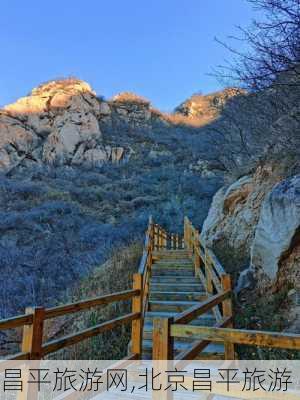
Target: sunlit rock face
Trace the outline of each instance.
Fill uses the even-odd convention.
[[[256,228],[259,222],[261,209],[264,199],[275,184],[281,180],[280,175],[274,172],[273,166],[258,167],[253,175],[245,176],[241,178],[227,187],[221,188],[215,195],[210,208],[209,212],[202,229],[202,238],[208,246],[213,248],[222,257],[228,253],[228,259],[224,259],[224,263],[230,265],[237,281],[242,271],[247,269],[250,265],[251,253],[251,249],[256,232]]]
[[[36,162],[57,165],[76,165],[99,166],[105,163],[116,163],[127,161],[132,154],[129,138],[142,137],[153,133],[161,135],[177,129],[197,129],[219,115],[221,105],[237,93],[232,88],[208,96],[193,96],[170,114],[161,112],[153,108],[149,100],[130,92],[123,92],[108,100],[98,97],[89,84],[77,78],[57,79],[43,84],[32,90],[28,96],[22,98],[0,110],[0,171],[8,171],[21,163],[25,166]],[[211,176],[210,171],[204,171],[205,176]]]
[[[199,123],[206,124],[215,120],[220,115],[220,111],[231,98],[244,93],[244,92],[239,89],[233,88],[227,88],[227,89],[207,95],[203,95],[199,93],[192,96],[180,105],[175,109],[176,113],[192,118],[199,119]]]
[[[267,165],[257,168],[254,174],[241,178],[229,186],[221,188],[215,195],[202,230],[202,238],[208,246],[213,248],[221,258],[228,252],[229,256],[223,263],[229,265],[235,275],[238,290],[245,288],[254,279],[259,290],[263,292],[276,291],[283,287],[300,287],[300,176],[296,175],[289,178],[282,177],[280,169],[273,165]]]
[[[120,162],[125,152],[123,148],[108,146],[104,146],[102,133],[98,122],[102,119],[110,124],[112,111],[110,105],[102,99],[98,99],[88,83],[80,80],[71,78],[62,80],[52,81],[33,89],[30,94],[7,106],[0,112],[0,166],[1,170],[7,170],[15,165],[21,160],[27,157],[36,161],[59,165],[66,164],[80,164],[99,165],[105,162]]]
[[[259,220],[256,228],[255,235],[251,251],[251,264],[258,274],[264,276],[272,282],[276,282],[280,286],[282,280],[288,280],[292,282],[299,282],[300,274],[299,247],[300,209],[300,176],[296,175],[279,183],[273,187],[265,199],[261,208]]]
[[[23,159],[25,154],[32,152],[39,142],[39,139],[33,129],[19,119],[4,112],[0,112],[0,170],[6,170],[15,165]]]

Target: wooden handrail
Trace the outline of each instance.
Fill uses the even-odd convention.
[[[199,276],[207,292],[207,299],[195,305],[171,318],[159,318],[154,320],[153,335],[153,359],[174,359],[174,337],[187,337],[195,339],[190,348],[179,354],[176,358],[180,363],[184,359],[192,359],[211,342],[224,342],[225,350],[225,359],[235,359],[234,343],[278,348],[295,349],[300,350],[300,335],[286,334],[275,332],[253,331],[233,328],[232,290],[230,275],[226,273],[221,264],[211,249],[207,248],[201,240],[200,233],[191,223],[186,216],[184,222],[184,234],[182,238],[179,234],[169,233],[159,225],[154,223],[150,216],[145,236],[143,252],[138,271],[133,276],[133,289],[49,308],[38,307],[26,309],[26,314],[0,321],[0,330],[5,330],[23,327],[22,347],[20,352],[7,358],[9,360],[39,359],[49,354],[126,323],[131,323],[132,359],[140,359],[142,352],[143,326],[145,313],[148,308],[149,290],[153,261],[160,257],[159,251],[170,250],[179,251],[183,249],[193,258],[195,276]],[[43,343],[43,325],[46,320],[70,314],[88,310],[94,307],[127,300],[132,300],[132,308],[131,313],[123,315],[61,338]],[[187,325],[191,321],[211,310],[215,313],[216,323],[214,327]]]
[[[235,329],[200,326],[196,326],[177,324],[173,324],[170,329],[170,335],[173,337],[191,338],[211,341],[216,342],[229,342],[233,344],[253,345],[257,346],[296,350],[300,350],[300,335],[294,334],[275,332],[260,331],[240,329]]]
[[[0,330],[17,328],[23,326],[22,349],[19,353],[12,355],[5,359],[10,360],[39,359],[48,354],[62,348],[78,342],[84,340],[89,337],[95,336],[105,330],[110,329],[117,325],[130,322],[140,318],[141,316],[140,312],[131,313],[103,323],[82,331],[48,343],[43,345],[43,327],[44,321],[50,319],[82,311],[88,310],[96,306],[109,304],[115,302],[138,298],[141,296],[141,289],[133,289],[93,298],[64,305],[45,309],[41,307],[26,309],[26,314],[16,317],[0,321]]]
[[[17,353],[11,356],[5,357],[4,356],[4,360],[28,360],[30,356],[30,352],[20,352],[18,353]],[[1,369],[0,372],[2,372]]]
[[[106,295],[68,304],[45,309],[45,319],[49,319],[77,312],[86,310],[91,308],[95,306],[104,305],[117,301],[130,299],[135,296],[139,294],[139,290],[129,290],[107,295]],[[26,314],[6,319],[0,321],[0,330],[4,330],[13,329],[27,325],[31,325],[33,322],[33,314]]]
[[[216,295],[208,298],[208,299],[195,305],[184,311],[176,317],[174,319],[174,323],[177,324],[185,324],[193,320],[202,314],[203,314],[210,310],[217,305],[221,303],[225,300],[229,298],[230,298],[231,294],[230,290],[227,291]]]
[[[61,339],[51,341],[47,343],[42,346],[42,352],[43,356],[47,355],[47,354],[55,352],[65,347],[70,346],[89,338],[97,335],[103,332],[111,329],[121,324],[127,323],[140,318],[140,313],[131,313],[97,325],[87,329],[81,331],[75,334],[69,335]]]
[[[196,340],[189,349],[185,350],[178,354],[175,358],[177,360],[192,360],[211,343],[211,340],[199,340],[201,341]],[[214,326],[218,328],[226,327],[232,323],[232,318],[230,317],[225,317]],[[178,368],[184,368],[184,366],[181,362],[175,365]]]
[[[45,309],[45,319],[49,319],[61,316],[86,310],[96,306],[102,305],[106,305],[114,302],[131,299],[136,296],[140,294],[140,290],[135,290],[131,289],[133,290],[128,290],[89,299],[77,302],[51,308]]]
[[[6,319],[0,321],[0,330],[15,329],[13,328],[23,327],[21,326],[32,324],[33,318],[33,316],[31,315],[21,315],[19,316]]]

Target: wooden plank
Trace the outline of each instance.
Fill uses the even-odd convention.
[[[178,337],[186,337],[190,338],[208,340],[216,342],[228,342],[232,343],[257,346],[278,348],[296,350],[300,350],[300,335],[292,334],[285,334],[278,332],[272,332],[223,328],[197,326],[174,324],[171,328],[171,335]]]
[[[40,360],[42,357],[43,328],[44,324],[45,310],[43,307],[38,307],[34,308],[30,307],[26,307],[26,314],[32,315],[33,319],[32,324],[24,326],[23,331],[22,344],[21,349],[22,353],[29,353],[29,360]],[[25,399],[38,400],[38,391],[36,385],[28,385],[29,370],[25,369],[23,376],[23,380],[24,384],[22,392],[18,393],[17,399],[20,400],[27,400]]]
[[[213,264],[216,271],[220,278],[223,274],[224,276],[226,273],[223,267],[220,262],[215,255],[210,249],[206,248],[206,255]]]
[[[271,391],[255,390],[257,391],[251,390],[247,391],[242,389],[243,385],[230,385],[230,391],[227,390],[226,385],[213,384],[212,387],[211,393],[209,393],[209,399],[213,398],[210,396],[214,396],[213,399],[224,399],[250,400],[264,400],[262,399],[271,400],[299,400],[299,389],[293,390],[289,390],[284,392],[280,390],[276,392],[277,391]],[[189,391],[193,391],[195,379],[193,376],[186,375],[184,381],[184,385]],[[219,380],[219,377],[215,375],[211,375],[211,379],[214,381]],[[207,395],[204,391],[204,398],[205,400]],[[225,364],[225,369],[227,368],[227,364]],[[200,395],[198,398],[200,399]],[[235,366],[232,367],[235,368]]]
[[[101,380],[103,384],[98,388],[96,397],[99,398],[100,394],[107,390],[107,382],[108,370],[115,369],[128,369],[132,365],[132,361],[138,359],[135,354],[132,354],[112,364],[107,368],[102,371],[102,375]],[[81,400],[91,398],[95,399],[95,396],[90,396],[87,391],[86,395],[83,395],[83,392],[79,390],[75,390],[74,388],[70,388],[66,393],[62,393],[56,400]],[[90,380],[96,383],[99,378],[95,377]]]
[[[213,268],[210,269],[210,274],[211,280],[214,286],[217,291],[218,292],[222,292],[223,290],[220,279],[215,272]]]
[[[202,271],[203,270],[199,269],[199,275],[202,285],[203,283],[203,285],[205,289],[206,281],[205,276]]]
[[[29,360],[30,358],[30,352],[20,352],[6,357],[3,359],[7,361],[16,360]]]
[[[78,302],[46,309],[45,312],[45,319],[48,319],[60,316],[85,310],[95,306],[104,305],[117,301],[126,300],[130,299],[139,294],[139,290],[128,290],[116,293],[99,297],[89,299]]]
[[[174,351],[174,339],[170,336],[170,332],[171,326],[173,322],[173,318],[154,318],[153,323],[153,360],[172,360]]]
[[[188,219],[185,215],[184,220],[184,247],[188,249]]]
[[[139,266],[138,272],[143,275],[145,272],[145,270],[147,265],[148,251],[145,249],[144,248],[141,260]]]
[[[205,267],[206,287],[207,294],[210,296],[213,295],[213,289],[211,273],[211,266],[208,261],[207,252],[205,249]]]
[[[141,355],[142,351],[142,346],[143,324],[142,318],[143,312],[143,293],[142,289],[143,281],[143,277],[140,273],[133,274],[133,289],[139,291],[139,294],[133,298],[132,303],[132,314],[138,313],[141,317],[132,321],[131,340],[131,352]]]
[[[177,360],[192,360],[196,358],[200,352],[204,350],[211,342],[210,340],[202,340],[198,341],[195,341],[190,348],[178,354],[175,358]],[[232,322],[232,318],[228,317],[223,319],[214,326],[217,327],[222,328],[229,326]],[[181,363],[178,362],[175,366],[178,368],[184,368],[185,364]]]
[[[32,324],[24,326],[23,331],[21,351],[23,353],[30,353],[30,360],[37,360],[41,359],[42,355],[43,326],[44,325],[45,309],[41,307],[32,308],[31,306],[26,309],[26,314],[32,315],[33,319]]]
[[[230,298],[225,300],[222,304],[223,312],[223,316],[226,317],[232,317],[233,315],[232,303],[232,299]],[[225,347],[225,359],[228,360],[233,360],[235,357],[234,343],[226,342],[224,343]],[[222,286],[224,291],[229,290],[231,290],[231,279],[229,274],[221,276]],[[227,327],[233,328],[233,323],[232,323]]]
[[[199,254],[199,233],[197,230],[195,238],[194,255],[194,262],[195,276],[199,276],[201,264],[201,258]]]
[[[0,330],[4,330],[17,328],[25,325],[29,325],[32,324],[33,319],[33,315],[31,314],[27,314],[29,315],[22,315],[6,319],[0,321]]]
[[[91,337],[97,336],[99,334],[103,332],[111,329],[119,325],[127,323],[139,318],[140,318],[140,313],[131,313],[126,315],[125,315],[103,323],[79,332],[79,333],[66,336],[66,337],[48,342],[42,346],[42,350],[44,356],[48,354],[59,350],[65,347],[75,344]]]
[[[231,295],[231,291],[226,291],[226,292],[212,296],[206,300],[192,307],[191,307],[180,314],[174,319],[174,323],[177,324],[184,324],[188,323],[199,316],[200,315],[207,312],[230,296]]]

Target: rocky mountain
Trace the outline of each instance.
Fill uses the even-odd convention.
[[[104,145],[101,125],[114,126],[116,119],[134,126],[147,126],[151,114],[149,110],[149,103],[139,101],[138,98],[129,100],[125,107],[121,96],[117,96],[112,102],[106,102],[99,99],[88,84],[82,81],[73,79],[49,82],[33,90],[29,96],[19,99],[16,103],[8,105],[1,111],[0,118],[1,141],[0,146],[0,165],[4,170],[10,169],[24,160],[27,164],[31,161],[60,165],[66,164],[71,165],[98,165],[108,161],[117,162],[126,157],[126,152],[123,147]]]
[[[185,101],[175,108],[175,113],[183,115],[198,120],[198,124],[204,125],[210,123],[214,121],[220,116],[220,112],[233,97],[245,94],[245,91],[235,88],[226,88],[226,89],[206,95],[198,94],[193,95]]]
[[[153,108],[149,101],[132,93],[120,93],[110,100],[105,100],[96,96],[96,94],[86,82],[73,78],[63,80],[51,81],[41,85],[33,90],[28,96],[24,97],[0,110],[0,169],[8,171],[20,164],[27,165],[35,162],[57,165],[73,165],[98,166],[108,162],[116,163],[128,159],[132,153],[130,146],[120,145],[126,133],[139,134],[149,132],[172,130],[179,126],[187,128],[198,128],[218,118],[221,108],[229,99],[238,94],[237,90],[229,89],[206,96],[193,96],[177,108],[175,114],[164,114]],[[115,134],[122,131],[122,135],[114,143],[110,143]]]
[[[250,291],[250,298],[259,298],[266,293],[276,293],[282,290],[295,290],[299,275],[298,235],[299,225],[299,172],[298,95],[290,90],[282,95],[286,103],[274,103],[272,90],[250,94],[234,89],[229,89],[209,95],[194,95],[183,103],[171,114],[165,114],[154,108],[148,100],[131,93],[121,93],[110,99],[99,98],[86,82],[73,78],[43,83],[28,95],[0,111],[0,267],[4,279],[0,283],[0,317],[15,314],[31,304],[53,304],[64,296],[66,291],[108,257],[112,246],[129,243],[143,234],[149,213],[171,230],[181,229],[183,216],[188,215],[197,227],[202,228],[202,235],[208,246],[213,248],[227,269],[234,275],[237,292]],[[9,299],[14,296],[14,305]]]
[[[122,93],[108,100],[97,96],[87,83],[74,78],[46,82],[35,89],[27,96],[5,107],[0,112],[0,268],[3,278],[0,282],[0,318],[23,312],[24,308],[31,304],[53,304],[66,295],[66,291],[109,257],[111,247],[129,243],[143,234],[149,214],[174,230],[181,228],[184,214],[189,214],[195,224],[202,225],[214,193],[223,183],[224,173],[214,161],[215,149],[209,142],[210,131],[184,114],[164,114],[154,108],[149,101],[132,93]]]

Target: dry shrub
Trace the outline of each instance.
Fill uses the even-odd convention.
[[[189,116],[176,112],[177,113],[170,113],[162,112],[158,109],[154,108],[151,108],[152,115],[156,117],[162,119],[171,125],[178,126],[184,126],[188,128],[200,128],[213,121],[217,116],[217,114],[213,116],[209,114],[201,116],[193,116],[189,115]]]
[[[144,105],[149,105],[150,103],[151,102],[147,99],[134,93],[130,92],[122,92],[113,97],[113,99],[111,99],[115,102],[126,103],[134,103]]]
[[[73,302],[99,296],[132,288],[132,275],[137,271],[142,251],[142,246],[140,242],[134,242],[130,245],[122,249],[115,249],[110,258],[105,264],[95,269],[93,273],[82,281],[73,292],[70,301]],[[86,340],[78,344],[51,355],[51,358],[60,359],[120,359],[126,356],[129,342],[131,328],[130,324],[126,324],[92,338]],[[131,301],[123,301],[103,306],[96,307],[89,311],[76,314],[71,317],[64,317],[60,321],[47,326],[48,338],[52,335],[51,339],[61,337],[93,326],[131,312]],[[55,330],[58,334],[54,335]]]

